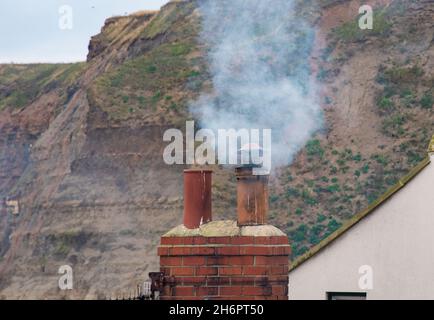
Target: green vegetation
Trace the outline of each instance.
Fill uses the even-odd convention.
[[[162,35],[168,32],[173,26],[176,22],[181,21],[185,21],[185,17],[191,13],[195,9],[194,4],[187,4],[179,5],[175,3],[162,12],[156,16],[144,30],[141,36],[148,38],[154,38],[158,36]],[[184,30],[180,30],[181,32]]]
[[[407,120],[405,116],[405,115],[400,114],[396,114],[384,119],[382,125],[382,129],[384,133],[385,134],[392,137],[398,137],[402,136],[405,132],[405,130],[403,126],[406,122]]]
[[[54,246],[53,251],[54,255],[60,258],[65,258],[69,253],[72,249],[79,250],[85,245],[92,236],[92,234],[81,231],[67,231],[67,232],[56,234],[52,234],[47,237],[47,240]]]
[[[395,66],[391,68],[384,71],[384,73],[380,73],[377,79],[378,82],[384,84],[390,83],[399,87],[403,90],[410,90],[407,88],[403,88],[403,85],[409,84],[413,84],[417,81],[422,77],[424,73],[422,69],[418,65],[414,65],[410,67],[401,67]]]
[[[314,206],[314,205],[318,204],[318,200],[314,197],[311,191],[307,189],[304,189],[302,192],[302,197],[305,203],[306,204],[310,206]]]
[[[390,32],[392,25],[387,14],[386,13],[386,9],[382,9],[378,10],[375,10],[373,19],[374,19],[373,30],[364,30],[360,29],[359,24],[359,17],[352,21],[345,23],[334,30],[334,33],[337,38],[343,41],[348,42],[363,41],[369,36],[377,36],[386,37]]]
[[[420,103],[421,107],[427,109],[431,109],[434,103],[434,100],[432,94],[427,93],[421,98]]]
[[[338,222],[334,219],[330,220],[327,226],[327,232],[330,234],[334,232],[342,226],[342,224]]]
[[[113,71],[106,74],[96,80],[95,84],[92,88],[92,95],[101,98],[97,102],[101,108],[109,114],[111,118],[118,119],[126,118],[133,112],[156,112],[158,107],[178,112],[182,111],[180,107],[185,104],[181,97],[174,99],[173,91],[183,87],[183,84],[189,80],[190,76],[198,76],[199,73],[193,69],[193,64],[187,59],[186,55],[193,50],[195,43],[187,41],[160,45],[143,56],[135,59],[129,60]]]
[[[313,139],[315,140],[310,140],[306,145],[306,151],[308,156],[311,157],[316,157],[323,158],[324,154],[324,150],[321,146],[321,142],[317,139]]]
[[[322,214],[319,214],[317,218],[317,222],[320,223],[326,220],[326,216]]]
[[[394,105],[392,101],[389,97],[383,97],[379,100],[378,105],[378,107],[383,111],[389,111],[393,110]]]
[[[0,66],[0,87],[9,88],[0,90],[0,110],[6,107],[13,108],[21,108],[26,106],[43,94],[54,88],[61,87],[65,88],[72,85],[84,69],[84,63],[78,63],[74,64],[41,64],[19,65],[6,65]],[[70,97],[65,93],[65,100]]]

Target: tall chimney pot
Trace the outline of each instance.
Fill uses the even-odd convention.
[[[268,183],[269,175],[253,175],[253,166],[242,166],[236,168],[237,186],[237,204],[238,226],[244,226],[263,225],[267,223],[268,205]]]
[[[211,170],[184,170],[184,226],[189,229],[195,229],[200,227],[200,225],[212,221],[212,204],[211,200],[212,172]]]

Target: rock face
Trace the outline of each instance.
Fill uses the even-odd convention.
[[[125,29],[131,30],[145,24],[159,12],[153,11],[143,11],[129,16],[125,16],[113,17],[106,20],[104,25],[101,31],[98,35],[93,36],[90,41],[88,49],[89,49],[87,60],[89,62],[94,58],[103,54],[107,49],[111,50],[112,44],[117,40],[120,35],[120,30]]]
[[[162,161],[163,133],[167,128],[183,126],[186,119],[190,119],[187,103],[212,88],[203,44],[196,41],[200,28],[200,18],[195,1],[173,1],[157,12],[142,12],[131,16],[108,19],[100,35],[91,38],[87,63],[67,65],[0,65],[0,200],[6,198],[19,201],[19,215],[11,215],[0,209],[0,298],[104,298],[128,291],[147,278],[147,272],[158,270],[157,247],[161,235],[182,222],[182,167],[168,166]],[[318,40],[311,57],[314,75],[321,84],[327,128],[310,141],[291,166],[278,171],[271,181],[271,223],[288,233],[295,257],[326,236],[382,192],[415,163],[424,152],[434,124],[432,106],[434,70],[433,13],[432,3],[427,1],[397,1],[377,1],[384,9],[382,29],[360,36],[351,24],[358,1],[328,1],[321,10],[312,3],[304,1],[300,10],[318,27]],[[235,212],[233,173],[215,167],[213,206],[216,219],[234,218]],[[58,268],[69,264],[74,270],[74,291],[58,290]]]

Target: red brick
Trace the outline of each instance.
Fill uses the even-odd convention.
[[[219,267],[219,275],[241,275],[243,270],[242,267]]]
[[[261,276],[257,276],[255,279],[254,284],[256,286],[266,286],[270,284],[268,278],[268,276],[264,276],[265,275]]]
[[[273,247],[259,246],[247,246],[245,247],[241,247],[241,249],[240,253],[243,255],[272,255],[273,253]]]
[[[195,245],[203,245],[207,244],[207,241],[205,237],[195,236],[197,237],[193,237],[194,246]]]
[[[216,248],[216,253],[218,256],[229,255],[240,255],[240,247],[238,246],[222,246],[224,247],[220,247]]]
[[[210,244],[230,244],[231,242],[231,237],[225,236],[227,237],[211,237],[206,240],[208,240],[207,243]]]
[[[189,296],[193,296],[195,295],[193,286],[177,286],[173,288],[172,289],[172,294],[179,297],[180,296],[185,297]]]
[[[182,266],[183,258],[183,257],[178,256],[180,257],[162,256],[164,257],[160,257],[160,266]]]
[[[272,288],[272,295],[279,296],[283,296],[288,294],[288,286],[278,285],[273,285]]]
[[[196,267],[196,275],[199,276],[206,275],[204,276],[213,275],[218,275],[218,268],[216,267],[202,266],[198,266],[200,267]]]
[[[277,246],[273,248],[273,254],[276,255],[288,255],[291,253],[291,249],[290,246]]]
[[[218,261],[218,265],[226,266],[230,266],[249,265],[253,265],[254,261],[254,257],[252,256],[225,256],[223,257],[219,257]]]
[[[176,255],[174,256],[183,255],[191,255],[191,247],[179,246],[175,247],[171,247],[169,251],[170,255]]]
[[[231,244],[238,245],[243,245],[254,244],[255,242],[255,237],[251,236],[240,236],[236,237],[232,237],[231,242]]]
[[[255,259],[255,265],[280,265],[289,264],[289,257],[287,256],[256,256]]]
[[[175,297],[170,297],[170,299],[163,299],[166,300],[173,300],[184,301],[197,300],[201,300],[201,299],[195,296],[173,296]]]
[[[261,237],[255,237],[254,242],[255,244],[260,245],[270,245],[271,243],[270,239],[273,237],[263,236],[259,236]]]
[[[160,246],[159,248],[158,246],[157,252],[158,256],[164,256],[169,254],[169,247],[164,247]]]
[[[212,297],[207,297],[207,300],[219,301],[222,300],[242,300],[238,298],[239,297],[233,296],[228,296],[230,297],[226,296],[225,297],[223,296],[210,296]]]
[[[274,237],[270,237],[270,243],[273,245],[288,245],[289,243],[288,238],[285,236],[276,236]]]
[[[207,256],[206,263],[206,265],[211,266],[215,266],[224,264],[224,259],[227,257],[223,256]]]
[[[186,266],[198,266],[205,265],[206,261],[206,258],[203,256],[185,256],[187,257],[183,257],[183,265]]]
[[[243,268],[243,274],[246,275],[257,275],[257,276],[261,275],[265,275],[270,274],[270,267],[256,266],[246,266],[244,267]]]
[[[226,285],[230,285],[231,281],[231,277],[224,277],[220,276],[212,277],[208,276],[206,281],[206,285],[209,286],[215,286]]]
[[[177,282],[183,285],[190,285],[205,284],[207,279],[205,276],[198,276],[194,277],[177,277]]]
[[[275,275],[284,275],[288,273],[288,271],[287,267],[283,266],[273,266],[272,265],[270,274]]]
[[[243,287],[243,295],[246,296],[267,296],[271,295],[271,287],[260,287],[254,286],[256,287]]]
[[[256,277],[242,276],[238,276],[240,277],[231,277],[231,285],[254,285]]]
[[[184,244],[189,245],[194,245],[194,238],[196,237],[184,237]]]
[[[219,294],[219,287],[199,287],[197,288],[196,289],[196,295],[199,296],[218,296]]]
[[[171,275],[175,276],[193,276],[195,271],[195,268],[191,267],[175,267],[171,268]]]
[[[228,287],[220,287],[220,296],[241,296],[242,294],[243,288],[240,286],[230,286]]]
[[[164,245],[192,245],[193,243],[193,237],[162,237],[161,240],[161,244]]]
[[[191,250],[191,254],[194,255],[214,255],[215,253],[215,248],[213,247],[204,247],[199,246],[195,247],[192,247]]]
[[[161,245],[168,245],[172,244],[172,239],[169,237],[161,237],[160,242]]]
[[[272,275],[268,276],[268,280],[271,284],[271,282],[276,283],[288,283],[288,274],[284,275]]]

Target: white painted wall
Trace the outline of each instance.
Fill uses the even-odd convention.
[[[289,275],[289,299],[326,299],[326,292],[367,292],[367,299],[434,299],[434,156],[431,154],[431,163],[403,188],[385,203],[321,251],[294,270]],[[359,268],[364,265],[370,265],[373,270],[373,290],[361,290],[358,284],[360,276]]]

